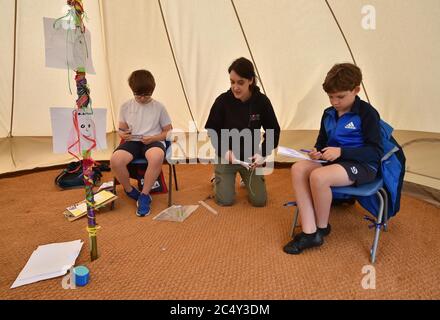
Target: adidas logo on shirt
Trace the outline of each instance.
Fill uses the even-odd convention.
[[[353,122],[348,123],[345,127],[347,129],[356,129],[356,128]]]

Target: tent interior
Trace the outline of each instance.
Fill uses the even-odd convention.
[[[164,104],[172,120],[174,131],[186,137],[195,137],[195,144],[185,143],[181,149],[173,147],[174,157],[195,160],[203,158],[198,152],[209,142],[204,126],[215,98],[231,86],[227,68],[235,58],[246,57],[253,62],[257,71],[259,87],[270,99],[281,127],[280,145],[296,149],[312,147],[315,142],[323,110],[331,104],[322,86],[326,73],[335,63],[353,62],[363,70],[363,82],[360,97],[369,102],[378,110],[382,118],[394,128],[394,136],[402,147],[406,157],[404,192],[423,199],[416,203],[417,209],[405,208],[407,224],[398,222],[402,234],[410,234],[411,211],[421,210],[427,213],[418,224],[420,233],[427,226],[433,230],[440,203],[440,171],[437,161],[440,157],[440,110],[434,101],[440,101],[439,81],[440,77],[440,1],[434,0],[200,0],[84,0],[85,25],[91,36],[87,49],[96,72],[86,74],[93,108],[105,108],[107,148],[91,153],[94,160],[108,160],[119,142],[117,131],[120,106],[133,96],[126,79],[136,69],[149,69],[157,80],[153,97]],[[29,173],[34,180],[51,181],[36,171],[43,169],[55,175],[54,166],[63,166],[76,159],[67,153],[53,153],[54,134],[50,111],[52,107],[76,108],[74,70],[47,67],[47,51],[43,18],[60,18],[66,14],[66,0],[0,0],[0,189],[7,194],[9,177]],[[243,214],[252,208],[246,207],[241,216],[236,214],[236,222],[221,220],[232,229],[242,218],[252,226],[243,236],[253,237],[254,233],[271,238],[279,226],[287,226],[291,220],[277,211],[274,228],[264,233],[269,217],[260,213],[260,221]],[[197,167],[183,168],[187,180],[181,186],[191,188],[189,181],[200,184],[194,191],[205,193],[209,180],[192,173],[206,174],[213,170]],[[205,216],[203,221],[194,223],[194,235],[203,234],[214,247],[221,237],[210,238],[216,229]],[[274,199],[280,202],[289,196],[279,178],[286,170],[278,172],[268,180],[277,185],[279,192]],[[115,231],[103,237],[123,238],[116,236],[121,219],[114,213],[109,216],[108,228]],[[64,225],[61,230],[72,236],[84,235],[84,228],[77,223],[74,230]],[[4,199],[4,210],[23,210],[21,202]],[[406,265],[408,274],[413,272],[412,265],[403,259],[407,251],[401,249],[396,265]],[[273,153],[275,163],[288,163],[294,160]],[[41,241],[58,240],[50,234],[39,229]],[[160,227],[181,239],[187,239],[167,225]],[[18,251],[19,244],[1,245],[4,250]],[[432,280],[439,277],[433,263],[429,270]],[[425,280],[432,295],[438,298],[438,290]],[[26,250],[31,251],[34,245],[28,233]],[[59,199],[52,193],[49,199],[68,201],[66,192]],[[253,298],[269,298],[274,296],[261,294],[245,296]],[[260,238],[260,243],[267,252],[274,251]],[[8,265],[9,281],[17,270]],[[113,249],[109,240],[104,246],[108,255]],[[53,217],[45,212],[45,221],[50,225]],[[15,225],[4,225],[10,236]],[[351,219],[347,212],[335,219]],[[23,265],[24,258],[15,258],[16,265]],[[122,234],[128,238],[132,235],[127,227]],[[222,248],[220,253],[226,256],[232,245],[228,249]],[[28,189],[23,180],[15,185]],[[283,253],[273,253],[277,259],[283,259]],[[276,245],[285,239],[277,234]],[[176,199],[184,199],[184,194],[177,192]],[[355,257],[360,266],[366,259]],[[421,265],[418,274],[423,275],[426,270]],[[286,298],[281,289],[276,297]],[[401,279],[393,278],[390,288]],[[137,231],[141,228],[137,223],[131,222]],[[387,255],[397,247],[392,246],[387,249]],[[54,191],[46,186],[39,191]],[[126,285],[121,275],[118,284]],[[408,297],[423,297],[422,292]],[[310,266],[306,262],[303,267],[306,272]],[[81,261],[88,260],[83,252]],[[188,259],[188,271],[193,267]],[[397,290],[392,297],[399,297]],[[131,209],[129,203],[122,206]],[[406,198],[404,204],[412,203]],[[259,266],[266,266],[265,260]]]
[[[440,185],[440,171],[435,160],[439,158],[440,109],[434,103],[440,99],[438,87],[440,46],[438,42],[440,2],[436,0],[371,0],[367,5],[362,0],[276,0],[209,0],[130,0],[122,5],[120,1],[84,1],[86,25],[92,38],[89,48],[96,74],[87,74],[93,106],[107,109],[106,130],[108,134],[107,149],[92,153],[95,160],[108,160],[118,140],[115,133],[119,108],[131,95],[127,82],[128,75],[135,69],[148,69],[154,74],[157,85],[153,96],[165,105],[172,119],[173,127],[183,132],[202,131],[214,99],[229,88],[227,68],[235,58],[242,56],[252,59],[257,69],[260,87],[272,102],[282,130],[280,145],[294,148],[312,146],[315,140],[323,108],[330,105],[321,85],[327,71],[337,62],[355,62],[362,68],[364,77],[361,98],[370,102],[379,111],[382,118],[394,127],[396,140],[403,146],[407,161],[405,180],[437,204]],[[72,71],[46,67],[43,17],[58,18],[66,14],[66,2],[62,0],[22,1],[0,0],[1,7],[0,104],[0,174],[53,166],[75,160],[68,154],[54,154],[52,150],[52,130],[49,109],[53,107],[75,107],[75,94],[68,91],[74,84]],[[277,157],[277,161],[292,161]]]

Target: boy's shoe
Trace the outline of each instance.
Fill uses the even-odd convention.
[[[129,192],[128,192],[124,190],[127,195],[128,196],[136,201],[138,200],[140,193],[136,188],[132,187],[132,190]]]
[[[326,228],[319,228],[318,226],[317,231],[322,237],[329,235],[331,231],[331,226],[329,223]]]
[[[316,232],[312,234],[306,234],[302,232],[302,233],[295,237],[294,240],[290,241],[283,249],[285,253],[292,254],[299,254],[305,249],[306,249],[323,245],[323,238],[320,233]]]
[[[151,205],[152,199],[150,195],[149,194],[147,195],[143,193],[140,193],[137,203],[137,208],[136,215],[140,217],[143,217],[149,215],[151,211]]]
[[[329,223],[326,228],[321,228],[317,227],[317,233],[319,233],[322,238],[330,234],[331,230],[331,226]],[[294,242],[299,240],[299,239],[302,235],[303,234],[298,234],[293,238]]]

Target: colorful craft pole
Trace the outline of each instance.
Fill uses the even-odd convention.
[[[88,224],[87,229],[90,240],[91,261],[98,259],[97,236],[97,226],[95,216],[95,204],[93,190],[94,183],[93,176],[93,169],[94,161],[91,157],[91,151],[96,145],[93,119],[90,117],[93,113],[86,77],[85,63],[87,56],[87,47],[84,35],[85,31],[85,27],[83,22],[84,12],[82,0],[68,0],[67,4],[71,7],[71,11],[75,27],[73,54],[76,56],[76,60],[80,62],[79,66],[75,66],[75,79],[78,97],[76,101],[77,108],[74,112],[74,124],[77,135],[77,146],[83,159],[82,164],[84,182],[87,208],[87,220]]]

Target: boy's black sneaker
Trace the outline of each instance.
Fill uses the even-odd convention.
[[[321,228],[317,227],[317,232],[321,234],[322,237],[329,235],[331,231],[331,226],[329,223],[326,228]]]
[[[305,249],[306,249],[323,245],[323,238],[319,232],[316,232],[312,234],[306,234],[303,232],[296,236],[295,236],[294,240],[290,241],[287,245],[285,245],[283,249],[285,253],[292,254],[299,254]]]
[[[331,226],[329,223],[326,228],[321,228],[317,227],[317,232],[320,233],[321,237],[324,237],[330,234],[331,230]],[[294,241],[297,241],[301,235],[302,234],[298,234],[294,237]]]

